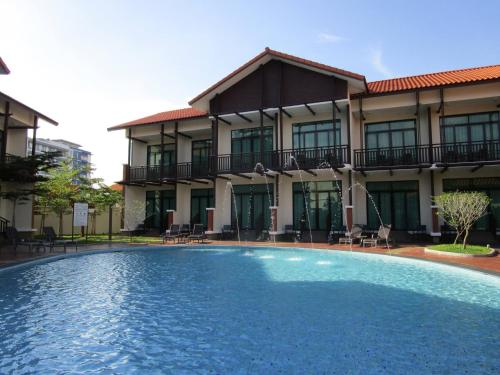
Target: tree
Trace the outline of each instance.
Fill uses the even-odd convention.
[[[33,193],[33,189],[18,189],[14,191],[10,191],[0,192],[0,197],[3,199],[8,200],[12,203],[13,207],[12,214],[12,227],[16,227],[16,209],[18,204],[23,204],[29,201]]]
[[[483,192],[457,192],[444,193],[438,196],[434,197],[434,201],[439,210],[438,212],[447,224],[456,229],[457,233],[454,243],[455,245],[459,238],[463,235],[463,249],[466,248],[468,236],[472,227],[476,221],[486,214],[487,207],[491,203],[491,199]]]
[[[91,223],[92,233],[95,233],[96,219],[99,214],[103,212],[107,209],[109,210],[109,215],[112,215],[112,207],[122,202],[122,194],[117,191],[112,189],[100,180],[99,181],[96,187],[92,187],[88,192],[88,203],[95,209],[91,216],[92,220]]]
[[[79,178],[81,171],[72,167],[70,161],[63,161],[58,167],[50,169],[46,180],[37,183],[36,188],[38,192],[38,203],[40,206],[47,207],[59,217],[59,226],[58,231],[59,235],[63,235],[63,216],[65,212],[71,208],[73,203],[79,199],[81,188],[78,183]]]

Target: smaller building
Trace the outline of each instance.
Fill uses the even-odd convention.
[[[58,161],[71,160],[72,164],[75,169],[80,168],[86,169],[90,172],[84,174],[85,177],[90,178],[91,156],[91,152],[83,149],[81,145],[66,140],[60,139],[51,140],[51,139],[38,138],[35,147],[35,153],[38,154],[49,152],[59,152],[62,154]],[[29,138],[27,147],[29,151],[32,149],[32,140],[33,139]]]

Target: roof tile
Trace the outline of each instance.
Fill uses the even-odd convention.
[[[143,125],[152,124],[170,121],[183,120],[207,117],[207,113],[203,111],[198,110],[194,108],[183,108],[169,111],[162,112],[118,125],[108,128],[108,130],[115,130],[122,129],[137,125]]]

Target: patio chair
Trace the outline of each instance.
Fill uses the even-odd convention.
[[[198,241],[198,243],[203,243],[206,238],[207,240],[207,237],[204,231],[204,227],[203,224],[194,224],[194,226],[192,234],[187,237],[188,241]]]
[[[221,233],[221,239],[223,240],[228,239],[232,239],[234,236],[235,232],[232,227],[231,225],[223,225]]]
[[[167,242],[171,239],[175,244],[175,241],[179,239],[181,236],[180,230],[180,226],[177,224],[171,224],[170,229],[165,231],[165,232],[162,237],[163,243]]]
[[[367,238],[362,241],[362,245],[364,246],[368,245],[374,247],[378,246],[379,242],[383,242],[387,243],[390,242],[390,234],[392,225],[381,225],[379,228],[377,235],[372,235],[372,238]]]
[[[15,227],[7,227],[5,231],[6,236],[8,241],[10,241],[14,248],[14,251],[17,252],[17,246],[23,246],[28,247],[30,254],[32,254],[35,247],[39,251],[43,247],[45,253],[46,250],[46,243],[42,241],[38,240],[26,239],[19,237],[19,233]]]
[[[45,236],[45,240],[49,247],[49,252],[53,251],[54,247],[61,246],[64,248],[64,251],[66,254],[67,250],[67,245],[75,245],[75,248],[77,251],[78,247],[77,241],[70,240],[66,240],[61,238],[58,238],[53,227],[43,227],[43,232]]]
[[[339,240],[339,244],[347,244],[351,245],[356,241],[361,241],[363,237],[362,236],[363,231],[360,225],[354,224],[352,227],[350,232],[346,232],[346,233],[345,237],[340,237]]]

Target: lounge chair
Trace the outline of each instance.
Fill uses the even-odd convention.
[[[67,250],[67,245],[75,245],[75,249],[77,250],[77,241],[70,240],[66,240],[61,238],[58,238],[53,227],[43,227],[43,232],[45,236],[45,240],[49,247],[51,253],[55,247],[60,246],[64,247],[64,252],[68,251]]]
[[[223,225],[221,233],[221,239],[223,240],[228,239],[232,239],[234,236],[235,232],[232,227],[231,225]]]
[[[207,237],[204,231],[204,227],[203,224],[194,224],[194,226],[192,234],[187,237],[188,242],[189,241],[198,241],[198,243],[203,243],[206,238],[207,240]]]
[[[178,241],[181,236],[180,230],[180,226],[177,224],[171,224],[170,230],[167,230],[164,234],[162,238],[163,239],[163,243],[168,242],[169,240],[173,240],[174,244],[177,239]]]
[[[390,238],[389,238],[391,230],[391,225],[381,225],[379,228],[377,235],[372,235],[372,238],[367,238],[362,241],[362,245],[365,246],[367,245],[375,247],[378,246],[379,242],[383,242],[386,243],[390,242]]]
[[[339,244],[347,244],[351,245],[356,241],[360,241],[363,239],[362,232],[363,234],[363,229],[358,225],[353,225],[350,232],[346,232],[346,233],[345,237],[340,237],[339,240]]]
[[[14,251],[17,252],[17,246],[23,246],[28,247],[31,255],[36,247],[38,251],[43,247],[45,253],[47,243],[39,240],[25,239],[20,237],[18,232],[15,227],[6,227],[5,234],[8,240],[10,241],[14,248]]]

